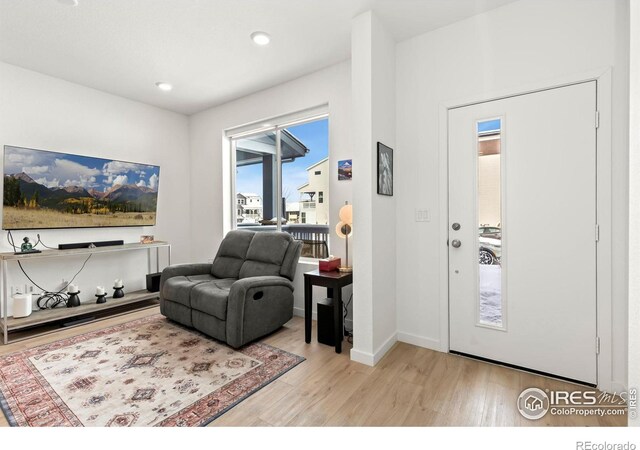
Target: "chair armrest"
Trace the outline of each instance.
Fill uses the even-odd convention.
[[[160,283],[160,295],[161,295],[164,283],[170,278],[178,276],[200,275],[205,274],[210,274],[212,269],[212,264],[204,263],[196,263],[194,264],[187,264],[173,265],[165,268],[162,272]]]
[[[256,277],[251,277],[240,279],[233,283],[230,290],[229,298],[244,298],[248,290],[254,288],[269,287],[280,286],[287,287],[293,291],[294,289],[293,283],[284,277],[276,276],[258,276]]]
[[[288,279],[278,276],[261,276],[240,279],[232,284],[227,303],[226,339],[228,344],[235,348],[273,331],[282,325],[292,317],[293,311],[293,296],[294,286]]]

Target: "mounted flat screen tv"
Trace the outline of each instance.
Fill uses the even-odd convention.
[[[2,228],[6,230],[68,228],[148,226],[155,225],[159,179],[159,166],[10,146],[4,146],[4,182]]]

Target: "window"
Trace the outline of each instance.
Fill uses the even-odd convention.
[[[504,328],[505,324],[503,319],[504,303],[502,288],[503,273],[502,268],[502,200],[501,189],[502,177],[501,160],[503,152],[501,138],[501,119],[486,120],[477,123],[477,185],[479,266],[478,324],[499,328]]]
[[[275,127],[266,131],[246,132],[240,137],[231,138],[235,159],[235,193],[239,203],[243,199],[250,208],[237,208],[235,227],[260,231],[277,229],[288,232],[304,242],[302,256],[313,257],[328,257],[329,215],[329,200],[328,117],[324,118]]]
[[[237,219],[237,224],[258,224],[266,218],[270,219],[275,216],[276,197],[275,184],[276,174],[275,151],[275,144],[276,132],[261,133],[236,141],[236,184],[238,188],[237,195],[241,202],[249,206]]]

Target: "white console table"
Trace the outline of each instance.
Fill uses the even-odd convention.
[[[155,248],[156,272],[160,272],[159,252],[161,248],[166,248],[168,257],[168,264],[171,265],[171,246],[168,242],[157,241],[147,244],[134,243],[114,246],[61,250],[45,250],[40,253],[17,254],[11,253],[0,253],[0,260],[2,264],[2,286],[0,290],[1,301],[3,309],[0,325],[3,335],[4,344],[24,339],[54,332],[60,329],[60,323],[70,319],[81,319],[90,318],[82,323],[83,324],[90,320],[98,320],[123,314],[136,310],[146,309],[157,305],[159,294],[145,290],[127,292],[124,297],[116,299],[110,297],[106,303],[98,304],[93,301],[76,307],[68,308],[64,306],[43,310],[34,310],[30,316],[22,318],[8,317],[8,300],[9,296],[7,280],[9,262],[48,258],[57,258],[98,253],[106,253],[126,251],[147,250],[148,272],[151,273],[152,267],[151,251]]]

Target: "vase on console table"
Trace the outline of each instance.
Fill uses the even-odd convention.
[[[99,286],[96,288],[96,292],[95,297],[96,295],[97,299],[96,303],[99,304],[106,303],[106,292],[104,288],[105,287]]]
[[[69,296],[67,301],[66,303],[67,307],[75,307],[80,306],[81,303],[78,295],[80,292],[77,285],[69,284],[68,289],[67,295]]]
[[[122,280],[118,279],[114,281],[114,288],[113,286],[114,291],[113,298],[120,298],[124,297],[124,292],[123,290],[124,286]]]

